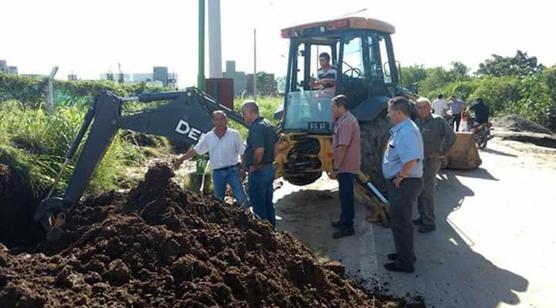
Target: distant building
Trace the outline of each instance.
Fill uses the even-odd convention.
[[[167,86],[168,82],[168,68],[166,67],[155,66],[154,68],[153,66],[153,74],[152,74],[154,82],[155,81],[160,81],[165,86]]]
[[[17,66],[8,66],[7,61],[5,60],[0,60],[0,73],[14,74],[18,74],[18,70]]]
[[[78,80],[78,76],[77,75],[72,73],[73,74],[68,74],[67,79],[70,80],[74,81]]]
[[[275,75],[263,72],[257,72],[257,94],[260,95],[270,96],[278,94],[277,87],[277,83],[275,79]],[[247,74],[247,94],[253,95],[253,74]]]
[[[124,83],[146,83],[150,85],[156,85],[172,87],[176,87],[177,83],[177,74],[173,73],[168,73],[168,67],[155,66],[152,73],[139,73],[123,74]],[[109,72],[100,76],[101,79],[105,80],[109,80],[118,81],[120,74],[114,73]]]
[[[223,74],[223,77],[233,79],[234,85],[234,95],[241,96],[247,89],[247,77],[244,71],[236,71],[236,65],[235,61],[226,61],[226,70]]]

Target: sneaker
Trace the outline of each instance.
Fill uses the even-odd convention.
[[[387,255],[387,259],[393,261],[397,260],[398,256],[397,253],[391,253]],[[416,261],[416,257],[414,255],[414,261]]]
[[[388,263],[384,265],[385,269],[389,271],[396,272],[414,273],[414,268],[406,268],[401,266],[394,262],[390,263]]]
[[[332,237],[335,239],[337,239],[348,236],[351,236],[355,234],[354,228],[352,227],[342,227],[344,228],[340,228],[340,230],[334,233],[333,233]]]
[[[331,222],[331,226],[338,229],[342,228],[343,226],[342,222],[339,220],[337,221],[335,221]]]
[[[418,227],[418,231],[421,233],[429,233],[435,231],[436,228],[435,225],[421,225]]]
[[[414,225],[418,226],[423,225],[423,223],[422,218],[417,218],[419,219],[414,219],[413,222]]]

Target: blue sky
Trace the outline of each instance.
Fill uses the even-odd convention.
[[[527,1],[489,1],[485,0],[451,1],[422,0],[365,1],[355,0],[346,1],[328,0],[315,1],[271,0],[221,0],[222,12],[222,33],[223,63],[227,60],[236,60],[238,70],[253,71],[252,44],[253,27],[258,29],[258,69],[282,75],[285,71],[287,42],[280,37],[279,29],[296,24],[334,18],[365,9],[360,15],[381,19],[396,26],[394,41],[396,57],[403,65],[420,64],[427,66],[448,66],[451,61],[460,61],[474,68],[491,54],[514,55],[517,49],[525,50],[546,65],[556,64],[556,42],[551,38],[556,26],[556,19],[552,17],[554,9],[550,1],[531,0]],[[7,59],[10,65],[17,65],[21,73],[48,73],[53,65],[60,65],[59,78],[73,72],[83,79],[96,77],[110,70],[116,71],[120,62],[125,73],[150,72],[155,65],[165,65],[178,74],[181,86],[195,84],[197,69],[197,0],[160,0],[156,1],[104,0],[52,0],[48,1],[30,0],[3,0],[0,7],[0,59]]]

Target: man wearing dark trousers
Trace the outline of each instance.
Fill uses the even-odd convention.
[[[348,102],[346,96],[341,95],[332,98],[332,111],[334,120],[333,143],[333,169],[329,174],[330,179],[337,179],[339,184],[339,196],[341,207],[341,212],[340,219],[331,225],[339,230],[333,234],[333,239],[354,235],[353,221],[354,217],[354,183],[356,175],[360,167],[360,131],[357,119],[351,113],[348,109]]]
[[[416,123],[420,130],[423,137],[424,145],[424,187],[422,192],[418,199],[418,206],[419,218],[413,221],[418,227],[418,231],[422,233],[432,232],[436,229],[435,222],[435,196],[436,176],[441,167],[442,161],[447,154],[449,150],[455,142],[456,138],[455,134],[445,119],[437,115],[431,114],[431,102],[426,98],[419,98],[416,103],[416,107],[418,116]]]
[[[388,116],[394,126],[391,130],[391,134],[383,160],[382,170],[387,183],[388,197],[392,231],[395,245],[396,253],[391,253],[386,257],[393,262],[385,264],[385,268],[390,271],[413,273],[414,269],[415,256],[414,249],[414,238],[412,220],[412,211],[423,188],[423,163],[424,153],[422,136],[416,124],[409,118],[410,112],[410,102],[404,97],[394,97],[388,103]]]
[[[275,229],[276,223],[276,219],[275,210],[273,202],[273,184],[275,172],[274,163],[277,148],[278,136],[270,122],[260,116],[258,106],[255,101],[245,101],[241,107],[241,112],[244,119],[249,125],[249,130],[247,140],[247,145],[244,155],[245,165],[249,172],[248,179],[248,194],[254,212],[259,218],[269,221]]]

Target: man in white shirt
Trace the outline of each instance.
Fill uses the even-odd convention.
[[[441,93],[438,97],[432,104],[433,113],[446,119],[448,115],[447,112],[449,108],[447,101],[444,98],[442,94]]]
[[[184,161],[192,158],[196,155],[203,155],[209,152],[209,158],[212,171],[213,183],[215,194],[218,198],[224,200],[226,188],[229,184],[233,192],[234,197],[242,207],[247,207],[248,201],[240,177],[240,160],[245,150],[245,146],[238,131],[227,126],[227,115],[222,111],[218,110],[213,112],[212,117],[214,128],[210,132],[203,136],[199,142],[182,156],[175,161],[174,168],[178,168]]]

